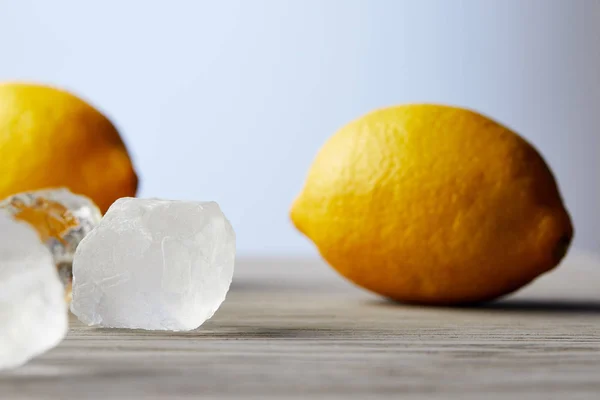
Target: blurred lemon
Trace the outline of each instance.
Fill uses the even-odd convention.
[[[492,299],[515,290],[557,265],[566,252],[573,234],[570,218],[563,204],[553,176],[542,158],[530,144],[507,128],[473,111],[440,105],[405,105],[376,111],[345,126],[324,145],[311,168],[303,190],[292,206],[291,217],[296,227],[314,242],[325,259],[341,274],[358,285],[398,301],[431,304],[450,304],[476,302]]]
[[[66,186],[74,192],[86,195],[96,202],[104,213],[117,198],[136,195],[137,177],[126,149],[116,129],[107,118],[87,103],[70,93],[47,86],[17,83],[0,83],[0,189],[0,199],[16,193],[43,188]]]

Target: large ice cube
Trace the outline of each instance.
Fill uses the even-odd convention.
[[[217,203],[124,198],[114,203],[96,228],[82,240],[76,251],[73,266],[73,299],[70,310],[84,323],[106,327],[137,328],[152,330],[188,330],[195,329],[212,316],[224,300],[232,279],[235,254],[235,234],[230,224],[221,211]]]
[[[0,369],[16,367],[57,345],[66,334],[68,325],[67,314],[68,310],[64,297],[64,289],[59,277],[50,252],[43,244],[34,228],[26,223],[15,220],[4,210],[0,210]]]

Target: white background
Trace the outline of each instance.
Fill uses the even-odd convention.
[[[597,155],[600,145],[600,3],[596,1],[430,1],[324,0],[154,1],[0,0],[0,79],[46,82],[68,88],[100,108],[118,125],[132,153],[141,179],[141,196],[218,200],[235,227],[241,255],[314,255],[313,247],[293,229],[288,219],[288,207],[300,189],[310,162],[325,139],[347,122],[375,108],[406,102],[443,102],[475,108],[518,130],[539,148],[553,168],[576,223],[578,247],[599,252],[600,162]]]

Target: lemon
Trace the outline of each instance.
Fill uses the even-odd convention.
[[[533,146],[506,127],[473,111],[441,105],[419,104],[392,107],[373,112],[345,126],[330,139],[319,152],[309,172],[304,188],[292,206],[291,218],[296,227],[313,241],[326,261],[343,276],[360,286],[398,301],[428,304],[457,304],[489,300],[516,290],[557,265],[566,252],[573,236],[573,228],[551,171]]]
[[[24,191],[53,187],[66,186],[74,192],[86,195],[96,202],[103,212],[118,198],[135,195],[138,180],[129,156],[117,130],[109,120],[94,108],[74,95],[59,89],[41,85],[20,83],[0,83],[0,170],[0,199]]]

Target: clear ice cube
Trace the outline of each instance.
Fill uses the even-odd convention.
[[[72,264],[74,253],[79,243],[93,228],[101,219],[101,212],[91,199],[81,195],[74,194],[65,188],[55,188],[19,193],[0,201],[0,208],[7,211],[19,220],[26,221],[36,229],[41,239],[48,247],[52,255],[66,290],[67,299],[70,299],[71,288]]]
[[[170,201],[166,200],[123,198],[115,202],[95,229],[82,240],[76,252],[73,265],[73,299],[70,310],[84,323],[106,327],[133,328],[152,330],[194,330],[212,316],[224,300],[232,280],[235,254],[235,234],[229,222],[215,202]]]

